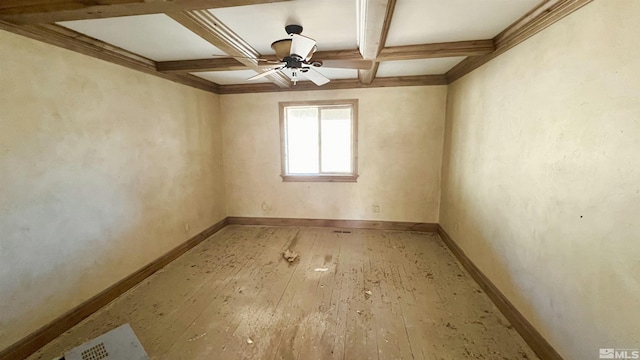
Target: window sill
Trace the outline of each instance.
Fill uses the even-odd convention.
[[[358,175],[281,175],[283,182],[357,182]]]

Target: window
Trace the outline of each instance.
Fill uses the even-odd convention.
[[[289,102],[280,103],[282,174],[283,181],[301,181],[356,182],[357,176],[357,100],[340,100],[338,101]]]

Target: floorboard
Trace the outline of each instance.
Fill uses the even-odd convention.
[[[483,292],[458,263],[435,233],[298,227],[231,226],[227,227],[194,248],[28,358],[50,360],[68,350],[123,323],[130,323],[151,359],[279,359],[290,360],[323,359],[422,359],[426,360],[461,359],[538,359]],[[290,265],[281,255],[288,248],[300,254],[299,259]]]

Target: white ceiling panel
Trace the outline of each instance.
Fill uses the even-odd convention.
[[[216,71],[207,72],[203,72],[193,73],[191,74],[220,85],[243,84],[261,83],[270,82],[267,78],[260,78],[255,80],[247,81],[247,79],[258,74],[254,71],[249,69],[247,70]]]
[[[165,61],[210,58],[214,54],[224,54],[220,50],[167,16],[162,14],[146,15],[62,22],[58,24],[76,31],[156,61]]]
[[[377,72],[377,77],[411,76],[418,75],[431,75],[444,74],[454,66],[464,59],[466,57],[453,57],[449,58],[422,59],[412,60],[405,60],[381,62]]]
[[[387,39],[386,46],[396,46],[431,43],[485,39],[492,38],[521,17],[542,1],[540,0],[399,0],[396,5]]]
[[[348,49],[357,49],[356,18],[356,2],[352,0],[298,0],[237,7],[232,7],[210,10],[220,21],[229,27],[261,54],[274,54],[270,46],[272,42],[288,37],[283,27],[289,24],[297,24],[303,26],[303,35],[313,38],[317,41],[318,51]]]

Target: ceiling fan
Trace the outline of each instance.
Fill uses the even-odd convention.
[[[316,43],[314,39],[301,35],[303,28],[299,25],[287,25],[284,30],[289,34],[289,38],[278,40],[271,44],[272,49],[276,52],[276,58],[279,60],[273,65],[268,66],[273,68],[252,77],[246,80],[255,80],[281,71],[288,68],[291,71],[293,84],[296,84],[300,77],[305,77],[317,85],[322,86],[331,80],[313,68],[324,67],[354,69],[369,69],[372,65],[372,61],[359,59],[345,60],[329,60],[325,61],[315,60],[311,60],[317,48]]]

